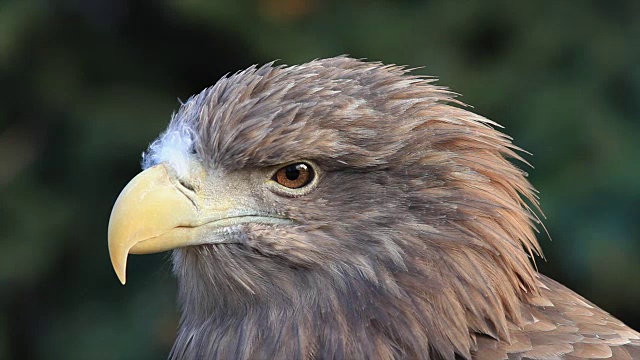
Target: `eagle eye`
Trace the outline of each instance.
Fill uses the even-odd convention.
[[[312,166],[303,162],[298,162],[287,165],[279,169],[273,176],[272,180],[285,187],[291,189],[298,189],[308,185],[314,180],[315,174]]]

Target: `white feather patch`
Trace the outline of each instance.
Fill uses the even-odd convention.
[[[187,123],[180,121],[172,121],[166,131],[163,133],[150,145],[148,150],[143,155],[142,164],[143,170],[158,164],[164,163],[170,166],[176,171],[178,176],[182,177],[186,176],[189,172],[190,157],[194,150],[194,133]]]

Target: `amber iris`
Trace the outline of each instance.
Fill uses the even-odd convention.
[[[286,166],[278,170],[272,179],[286,188],[297,189],[309,184],[313,179],[314,174],[311,166],[305,163],[295,163]]]

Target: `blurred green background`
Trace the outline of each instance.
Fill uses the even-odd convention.
[[[163,128],[180,103],[227,73],[276,59],[288,64],[342,54],[423,68],[416,73],[436,75],[481,114],[502,123],[518,145],[534,154],[526,158],[537,167],[530,170],[531,180],[539,190],[553,243],[543,234],[539,237],[548,259],[537,263],[543,271],[574,289],[634,327],[640,328],[640,11],[639,1],[390,1],[337,1],[303,0],[219,1],[32,0],[0,2],[0,359],[155,359],[167,357],[179,318],[175,310],[175,286],[166,254],[130,258],[128,285],[122,288],[111,268],[106,245],[107,225],[111,207],[121,188],[139,171],[140,154]]]

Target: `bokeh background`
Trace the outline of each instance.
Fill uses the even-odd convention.
[[[503,124],[516,143],[534,155],[525,157],[536,166],[529,176],[539,191],[551,240],[542,232],[540,239],[548,259],[536,261],[542,272],[553,276],[636,328],[640,328],[640,11],[639,1],[436,1],[206,0],[132,1],[118,0],[0,1],[0,359],[157,359],[167,357],[179,318],[175,310],[175,286],[166,254],[131,258],[127,287],[120,286],[111,268],[106,245],[107,225],[111,207],[121,188],[138,172],[141,153],[163,128],[182,100],[214,83],[221,75],[275,59],[287,65],[340,54],[421,68],[416,73],[436,75],[480,113]]]

